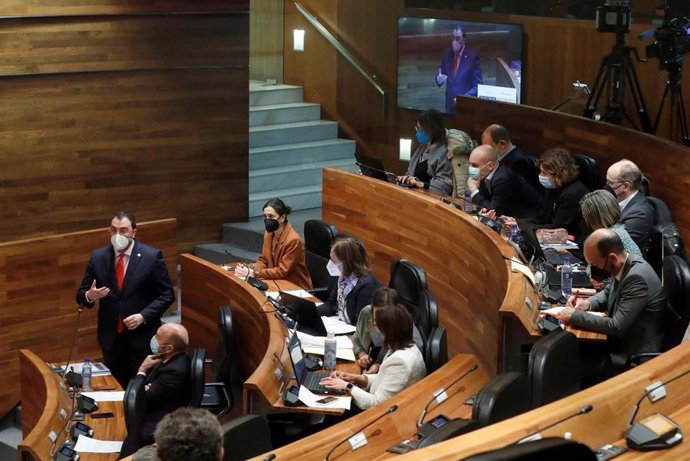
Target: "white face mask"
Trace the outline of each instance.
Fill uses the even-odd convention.
[[[114,248],[118,252],[122,252],[126,250],[130,244],[130,239],[123,235],[116,232],[111,238],[111,242]]]
[[[328,263],[326,267],[328,271],[331,276],[336,277],[341,276],[342,274],[341,264],[337,264],[333,262],[330,258]]]

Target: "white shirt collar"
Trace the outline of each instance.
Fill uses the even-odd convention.
[[[639,192],[640,191],[635,191],[634,193],[625,199],[620,202],[619,203],[620,210],[623,211],[624,209],[630,202]]]

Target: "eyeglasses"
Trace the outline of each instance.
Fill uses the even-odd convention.
[[[617,187],[615,186],[623,184],[626,182],[624,181],[608,181],[607,179],[606,184],[606,185],[612,188]]]
[[[459,36],[453,35],[451,35],[451,40],[454,41],[460,42],[460,41],[464,40],[464,37],[460,35]]]

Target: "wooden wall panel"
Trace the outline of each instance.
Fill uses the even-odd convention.
[[[250,64],[249,75],[250,79],[255,80],[275,79],[279,82],[283,82],[283,2],[274,0],[250,0],[250,54],[249,58]],[[292,34],[291,29],[287,34]],[[290,44],[292,43],[290,36]]]
[[[381,98],[361,76],[330,47],[310,47],[308,42],[304,53],[294,53],[285,41],[285,82],[305,85],[305,95],[308,100],[322,103],[326,115],[339,122],[343,134],[357,141],[359,151],[381,158],[388,169],[402,173],[407,164],[398,161],[398,138],[413,138],[413,121],[418,112],[396,108],[397,74],[397,21],[399,16],[420,16],[522,24],[524,28],[524,48],[523,103],[542,108],[551,108],[573,94],[572,83],[578,80],[593,85],[602,57],[610,52],[615,39],[615,35],[596,32],[593,21],[483,13],[406,9],[403,0],[342,0],[334,2],[301,1],[309,11],[320,19],[382,84],[388,93],[388,117],[384,117],[381,108]],[[651,118],[656,114],[667,76],[666,72],[658,70],[658,60],[650,59],[649,63],[635,63]],[[327,85],[320,79],[320,71],[326,59],[336,59],[338,63],[336,79]],[[651,26],[633,23],[633,29],[626,37],[628,44],[637,48],[644,54],[644,44],[637,39],[637,35]],[[304,20],[296,14],[288,14],[293,2],[285,0],[286,30],[304,26]],[[668,107],[663,115],[659,134],[664,137],[670,136]],[[566,108],[580,115],[585,101],[580,99]],[[463,128],[449,116],[446,123],[447,127]],[[683,87],[686,94],[690,94],[690,82],[684,78]],[[635,107],[628,104],[628,110],[635,119]],[[316,32],[307,25],[307,34]]]
[[[247,218],[248,66],[248,1],[168,2],[84,0],[80,2],[10,2],[0,7],[0,13],[34,15],[24,19],[0,19],[0,117],[3,121],[0,130],[0,166],[4,173],[0,181],[0,242],[102,225],[116,209],[130,209],[141,220],[179,216],[179,249],[191,249],[196,242],[220,239],[222,222]],[[184,11],[217,11],[209,14],[166,14]]]
[[[67,360],[75,326],[77,308],[75,295],[92,251],[109,243],[108,225],[110,217],[101,220],[99,227],[91,230],[12,242],[0,243],[0,418],[19,401],[19,380],[18,351],[24,348],[33,351],[45,360],[58,362]],[[146,243],[162,250],[174,286],[177,287],[176,223],[174,219],[151,222],[139,222],[137,238]],[[96,335],[97,317],[97,308],[84,310],[80,317],[77,338],[72,357],[75,361],[81,361],[85,356],[94,359],[101,357]]]

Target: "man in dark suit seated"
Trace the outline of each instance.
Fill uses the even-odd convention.
[[[642,258],[626,252],[618,234],[609,229],[603,228],[595,231],[585,240],[584,247],[585,260],[593,267],[602,270],[612,277],[612,281],[606,288],[588,299],[575,299],[574,295],[569,299],[566,308],[556,316],[565,323],[584,330],[607,334],[608,356],[603,373],[609,375],[621,370],[631,355],[646,352],[660,352],[665,327],[666,301],[661,283],[653,268]],[[608,315],[604,317],[589,314],[588,311],[604,312]]]
[[[480,145],[472,151],[469,158],[469,171],[470,177],[467,182],[471,195],[472,203],[486,210],[491,217],[500,216],[510,216],[518,218],[524,218],[537,216],[541,208],[542,198],[540,194],[528,184],[525,179],[515,173],[508,167],[497,161],[497,152],[493,147],[486,145]]]
[[[642,174],[639,168],[632,162],[628,160],[622,160],[611,165],[606,173],[606,188],[615,195],[621,210],[619,221],[625,228],[628,233],[638,246],[643,247],[654,226],[654,211],[644,195],[640,190]]]
[[[492,147],[497,150],[498,158],[498,162],[508,167],[520,176],[521,176],[537,191],[541,191],[539,180],[539,171],[533,159],[523,153],[521,149],[512,143],[507,129],[501,125],[493,124],[486,128],[482,134],[481,139],[481,143]]]
[[[76,295],[77,304],[91,309],[98,300],[98,341],[103,353],[104,362],[121,386],[126,387],[131,378],[135,375],[138,367],[148,353],[150,339],[161,324],[160,317],[175,299],[170,277],[161,251],[135,240],[137,229],[135,215],[121,210],[113,216],[110,225],[110,244],[93,251]]]
[[[158,426],[155,433],[155,439],[159,461],[221,461],[224,457],[224,452],[222,428],[216,417],[206,410],[195,408],[180,408],[165,417]],[[245,443],[252,443],[248,439]]]
[[[188,405],[191,399],[190,358],[186,351],[189,341],[187,330],[182,325],[167,323],[159,328],[155,336],[151,338],[151,350],[153,354],[146,357],[139,368],[138,373],[146,375],[147,412],[143,429],[143,441],[150,444],[153,440],[153,434],[157,423],[167,414],[180,407]]]

